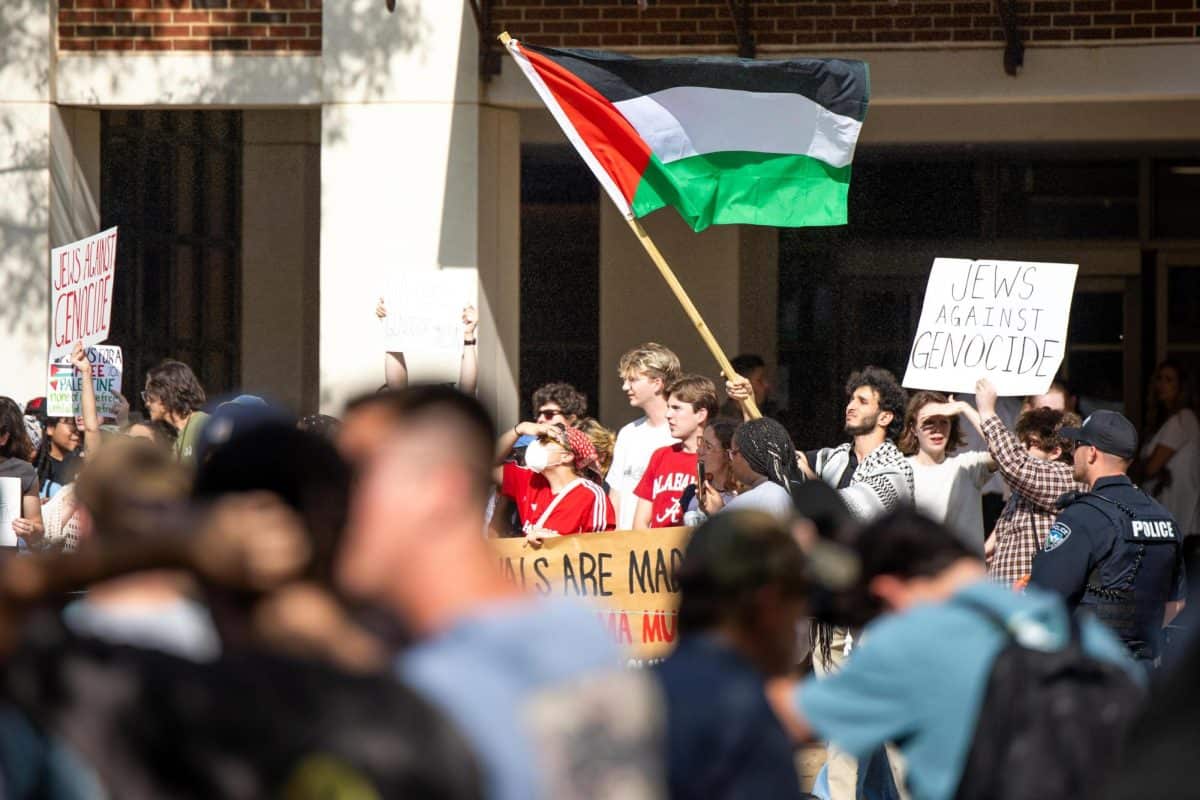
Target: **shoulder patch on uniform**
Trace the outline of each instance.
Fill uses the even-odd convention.
[[[1047,535],[1043,549],[1044,552],[1049,552],[1061,545],[1068,539],[1072,532],[1070,526],[1062,522],[1056,521],[1052,525]]]

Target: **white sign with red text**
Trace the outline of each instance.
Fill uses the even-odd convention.
[[[85,346],[100,343],[108,339],[111,319],[118,229],[115,227],[64,246],[52,249],[50,270],[51,286],[51,334],[49,357],[53,361],[69,355],[76,341],[82,341]]]

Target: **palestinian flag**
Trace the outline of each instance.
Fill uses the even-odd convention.
[[[601,51],[552,49],[506,40],[507,47],[552,114],[623,214],[638,218],[667,205],[674,206],[696,232],[713,224],[742,223],[788,227],[845,224],[852,158],[867,110],[869,95],[868,67],[864,62],[833,59],[756,60],[715,57],[637,58]]]

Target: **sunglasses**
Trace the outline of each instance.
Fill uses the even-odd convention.
[[[564,414],[560,408],[550,408],[548,407],[537,410],[536,419],[549,418]]]

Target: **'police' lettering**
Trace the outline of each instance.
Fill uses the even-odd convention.
[[[1134,538],[1161,539],[1175,539],[1174,523],[1168,520],[1161,520],[1159,521],[1132,521],[1132,525]]]

